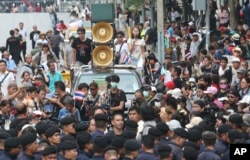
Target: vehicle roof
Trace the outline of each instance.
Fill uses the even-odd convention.
[[[135,70],[131,69],[124,69],[117,68],[113,69],[86,69],[82,70],[82,72],[90,74],[93,73],[91,74],[102,73],[134,73]]]

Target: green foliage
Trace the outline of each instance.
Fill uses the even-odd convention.
[[[129,8],[129,7],[133,6],[139,9],[140,7],[141,9],[141,1],[143,0],[125,0],[125,6]]]

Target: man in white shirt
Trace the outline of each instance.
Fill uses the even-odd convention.
[[[23,59],[25,57],[26,53],[26,45],[27,47],[26,43],[27,31],[22,27],[24,26],[23,22],[19,22],[19,32],[22,36],[23,40],[22,38],[21,49],[21,50],[23,54]]]
[[[129,64],[129,59],[130,51],[129,51],[127,43],[126,44],[123,40],[124,36],[124,33],[121,31],[119,31],[116,35],[116,39],[117,39],[116,43],[117,43],[115,47],[116,54],[116,58],[120,58],[119,59],[119,62],[118,59],[117,60],[118,64]]]
[[[7,94],[7,88],[9,84],[10,83],[14,81],[15,81],[15,79],[13,73],[7,71],[7,64],[5,60],[0,60],[0,83],[1,91],[3,94],[3,96],[6,96]]]
[[[194,61],[197,57],[199,44],[200,44],[199,38],[199,34],[196,32],[195,31],[192,35],[193,38],[191,42],[190,49],[191,55]]]

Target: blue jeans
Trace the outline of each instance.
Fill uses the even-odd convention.
[[[137,65],[139,61],[140,57],[138,58],[136,58],[132,56],[130,57],[131,59],[131,64],[137,67]]]

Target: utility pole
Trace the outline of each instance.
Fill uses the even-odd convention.
[[[164,61],[165,56],[164,45],[164,0],[157,0],[157,39],[158,37],[157,45],[158,59],[162,64]]]
[[[210,2],[209,4],[210,0],[206,0],[207,4],[206,2],[207,6],[206,4],[206,48],[208,51],[208,48],[210,44]]]
[[[144,25],[145,19],[145,0],[141,0],[142,12],[142,22]]]

